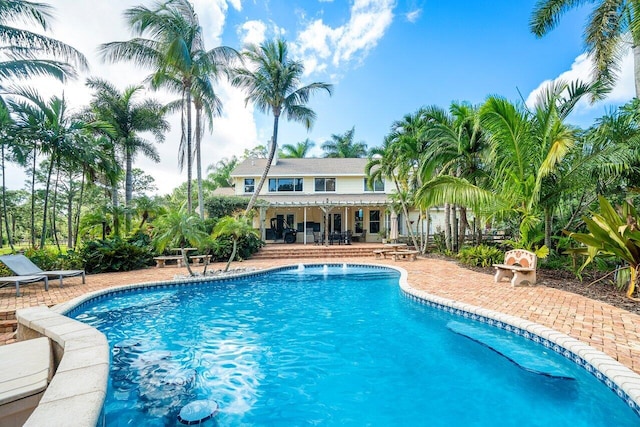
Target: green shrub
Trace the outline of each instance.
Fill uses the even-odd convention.
[[[24,255],[28,258],[35,264],[43,270],[54,270],[77,269],[82,269],[83,265],[82,260],[75,251],[70,250],[65,253],[61,253],[56,249],[51,248],[37,249],[29,248],[24,251]],[[15,274],[3,264],[0,263],[0,277],[8,276],[12,276]]]
[[[118,237],[102,240],[87,241],[80,251],[79,256],[83,261],[85,269],[88,273],[95,273],[121,271],[129,271],[143,268],[153,264],[153,258],[154,254],[153,249],[150,243],[150,238],[144,234],[140,233],[125,240]]]
[[[242,260],[250,258],[255,253],[264,245],[264,242],[254,236],[251,235],[242,237],[238,241],[238,245],[235,260]],[[233,246],[232,237],[221,237],[212,241],[211,253],[213,254],[213,259],[217,261],[227,261],[231,255]]]
[[[24,251],[25,256],[42,269],[45,270],[83,269],[83,266],[82,260],[74,250],[70,250],[65,253],[61,253],[52,248],[38,249],[31,248]]]
[[[214,196],[205,201],[205,208],[209,217],[215,219],[230,216],[237,212],[242,211],[247,207],[250,198],[235,196]]]
[[[457,257],[461,263],[471,266],[482,267],[488,267],[494,264],[498,264],[504,262],[504,252],[497,248],[480,244],[479,246],[463,248],[458,254]]]

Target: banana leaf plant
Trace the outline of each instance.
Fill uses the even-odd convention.
[[[640,267],[640,232],[638,224],[640,220],[638,213],[634,206],[628,202],[624,202],[618,211],[601,195],[599,199],[600,213],[592,213],[592,218],[583,218],[589,233],[568,233],[571,238],[585,245],[585,247],[573,249],[569,252],[582,254],[587,256],[585,263],[580,267],[579,273],[597,257],[611,257],[621,260],[626,264],[620,270],[624,273],[618,276],[628,278],[626,286],[626,295],[632,299],[638,280],[638,271]]]

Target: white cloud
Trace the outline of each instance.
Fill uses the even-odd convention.
[[[296,42],[295,50],[305,63],[305,74],[310,74],[315,71],[325,70],[329,64],[336,68],[353,61],[361,61],[383,36],[393,21],[393,9],[396,3],[392,0],[355,0],[351,8],[349,21],[343,25],[335,28],[326,25],[322,19],[318,19],[311,22],[298,35]]]
[[[546,87],[556,81],[560,80],[567,82],[578,80],[585,82],[591,81],[592,77],[593,63],[588,54],[580,54],[574,61],[569,70],[562,73],[557,77],[553,79],[543,81],[540,85],[529,94],[526,100],[526,105],[531,107],[535,104],[538,97]],[[630,48],[625,52],[620,65],[620,70],[616,84],[603,102],[606,103],[616,103],[627,102],[635,96],[635,88],[633,68],[633,54]],[[588,99],[584,98],[579,101],[574,110],[574,115],[582,115],[602,108],[602,103],[591,104]]]
[[[250,44],[254,44],[258,45],[262,43],[266,38],[266,33],[267,27],[265,23],[259,20],[251,20],[247,21],[240,26],[237,31],[240,39],[243,45]]]
[[[405,14],[406,20],[414,24],[419,19],[422,14],[422,9],[417,9],[412,11]]]

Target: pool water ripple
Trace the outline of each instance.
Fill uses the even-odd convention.
[[[447,321],[472,322],[405,298],[398,287],[398,272],[382,269],[329,267],[327,272],[320,265],[223,282],[132,293],[83,305],[82,312],[73,315],[105,332],[112,346],[112,363],[106,409],[107,425],[175,425],[179,408],[196,399],[214,399],[221,408],[214,421],[219,425],[409,425],[544,426],[570,423],[574,426],[637,426],[640,420],[621,399],[581,368],[547,348],[500,329],[480,325],[507,337],[515,345],[534,346],[573,374],[575,381],[550,378],[525,371],[487,348],[446,329]]]

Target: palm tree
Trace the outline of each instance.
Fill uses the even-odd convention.
[[[132,7],[124,12],[129,25],[138,36],[128,41],[103,44],[100,48],[104,59],[111,61],[128,60],[150,67],[154,70],[149,80],[154,88],[163,87],[180,94],[180,102],[182,129],[179,153],[179,165],[181,170],[186,162],[187,170],[187,211],[192,212],[191,188],[193,147],[192,106],[195,102],[196,114],[196,156],[200,159],[200,139],[202,135],[201,118],[206,118],[210,123],[213,116],[219,114],[221,107],[220,102],[213,90],[211,76],[216,77],[238,52],[228,47],[220,47],[205,51],[202,30],[192,4],[187,0],[169,0],[165,2],[155,4],[153,10],[143,6]],[[201,189],[201,173],[199,172],[199,189]],[[198,172],[201,164],[199,159]]]
[[[211,236],[215,239],[221,237],[231,237],[233,244],[232,252],[224,270],[226,272],[229,268],[231,263],[235,257],[237,252],[237,243],[242,238],[251,235],[257,238],[259,237],[259,231],[253,228],[249,219],[245,217],[236,218],[229,216],[221,218],[214,228]]]
[[[279,155],[282,158],[304,158],[308,156],[310,151],[316,144],[307,138],[304,141],[296,143],[295,145],[291,144],[284,144]]]
[[[210,191],[214,190],[221,187],[226,188],[232,187],[232,180],[230,175],[240,161],[233,155],[230,159],[223,158],[214,165],[209,165],[207,169],[208,175],[207,180]]]
[[[400,120],[393,123],[391,133],[385,137],[382,147],[372,148],[369,154],[369,160],[365,168],[369,184],[386,178],[394,184],[399,202],[403,212],[406,226],[415,248],[420,247],[410,223],[409,210],[414,204],[413,200],[416,188],[420,185],[418,170],[419,161],[426,145],[423,137],[425,124],[423,111],[419,110],[414,114],[406,115]]]
[[[12,251],[14,251],[13,240],[8,221],[6,188],[5,159],[5,148],[13,138],[13,127],[14,123],[10,115],[9,109],[4,101],[0,97],[0,172],[2,175],[2,213],[4,224],[0,224],[0,229],[5,225],[7,240]],[[2,238],[0,238],[0,245],[2,245]]]
[[[457,177],[463,177],[476,186],[482,185],[481,180],[485,181],[489,177],[483,166],[488,163],[487,154],[488,142],[480,122],[479,109],[467,103],[453,102],[450,107],[448,112],[438,107],[432,106],[424,109],[424,118],[428,124],[425,130],[424,138],[432,142],[423,154],[422,170],[420,174],[426,181],[431,177],[439,175],[449,175]],[[460,205],[460,225],[457,231],[457,247],[462,246],[466,229],[470,228],[467,218],[467,207]],[[455,219],[456,207],[449,207],[451,216]],[[447,246],[455,249],[453,244],[447,240]],[[445,231],[449,231],[448,226]]]
[[[560,168],[566,156],[573,151],[579,134],[564,122],[567,116],[580,98],[590,93],[594,85],[570,84],[558,82],[549,87],[539,98],[533,111],[529,111],[500,97],[489,97],[480,110],[481,126],[487,134],[491,163],[488,168],[492,170],[492,179],[474,184],[466,177],[439,175],[424,184],[419,191],[418,197],[426,204],[437,204],[447,202],[462,204],[495,216],[514,216],[518,219],[521,245],[530,248],[536,243],[535,231],[542,224],[543,216],[541,201],[543,197],[543,182]]]
[[[594,61],[594,80],[602,82],[606,87],[611,87],[616,81],[622,57],[621,53],[626,43],[630,42],[633,49],[636,98],[640,98],[640,15],[640,6],[636,0],[589,0],[595,5],[585,29],[584,34],[587,51],[592,57]],[[539,0],[534,9],[530,23],[531,31],[540,38],[550,31],[559,23],[561,15],[573,8],[581,7],[588,1],[580,0]],[[596,99],[603,93],[593,93],[592,97]],[[631,40],[626,40],[630,34]]]
[[[184,206],[177,210],[172,210],[161,216],[154,222],[155,226],[154,231],[154,242],[156,247],[159,252],[163,252],[167,246],[180,248],[184,264],[187,268],[189,275],[194,276],[187,255],[187,244],[198,247],[208,238],[207,234],[204,230],[204,226],[202,220],[197,216],[188,213]]]
[[[155,138],[156,142],[164,142],[165,132],[169,131],[169,125],[165,117],[167,108],[151,98],[137,102],[136,97],[143,91],[143,86],[129,86],[122,92],[105,80],[95,78],[87,80],[87,86],[95,90],[91,107],[96,118],[110,125],[109,135],[113,140],[117,148],[123,152],[125,163],[125,229],[128,233],[131,229],[131,213],[133,194],[132,178],[133,168],[133,162],[137,154],[141,153],[158,163],[160,159],[154,144],[138,135],[143,132],[150,132]]]
[[[355,127],[354,127],[343,134],[331,134],[331,140],[322,144],[322,149],[324,150],[326,158],[361,158],[367,156],[367,145],[363,142],[354,142],[354,137]]]
[[[40,151],[50,156],[45,179],[43,219],[40,247],[44,247],[46,236],[48,203],[51,179],[54,167],[59,166],[63,157],[74,157],[76,140],[88,126],[85,122],[68,114],[66,98],[59,98],[55,96],[46,102],[34,89],[23,88],[16,90],[16,94],[26,100],[11,100],[9,104],[16,115],[16,124],[19,128],[20,138],[34,142],[34,164],[38,148],[35,144],[39,143]]]
[[[332,93],[332,85],[325,83],[316,82],[300,87],[300,79],[303,75],[304,69],[302,62],[290,59],[286,42],[282,39],[265,41],[261,46],[249,45],[243,55],[245,60],[249,63],[247,67],[234,70],[232,85],[243,88],[248,92],[245,102],[253,102],[257,109],[264,113],[271,111],[274,117],[273,130],[269,152],[265,168],[246,209],[246,214],[252,209],[262,188],[267,176],[277,149],[278,127],[280,115],[284,114],[287,119],[302,122],[309,130],[316,118],[315,112],[306,106],[312,94],[321,90]]]
[[[161,204],[158,199],[154,198],[153,199],[146,196],[142,196],[135,199],[135,208],[141,218],[141,222],[138,226],[138,231],[142,231],[144,224],[153,220],[153,218],[164,212],[164,208]]]
[[[0,1],[0,43],[3,54],[0,58],[0,82],[9,79],[21,79],[39,76],[51,76],[63,81],[76,75],[75,71],[68,61],[84,69],[88,68],[86,58],[79,52],[66,44],[34,31],[17,28],[11,25],[18,22],[46,31],[49,29],[49,22],[52,18],[52,8],[46,4],[22,0]],[[47,58],[47,54],[63,60]],[[45,58],[37,58],[38,53]]]

